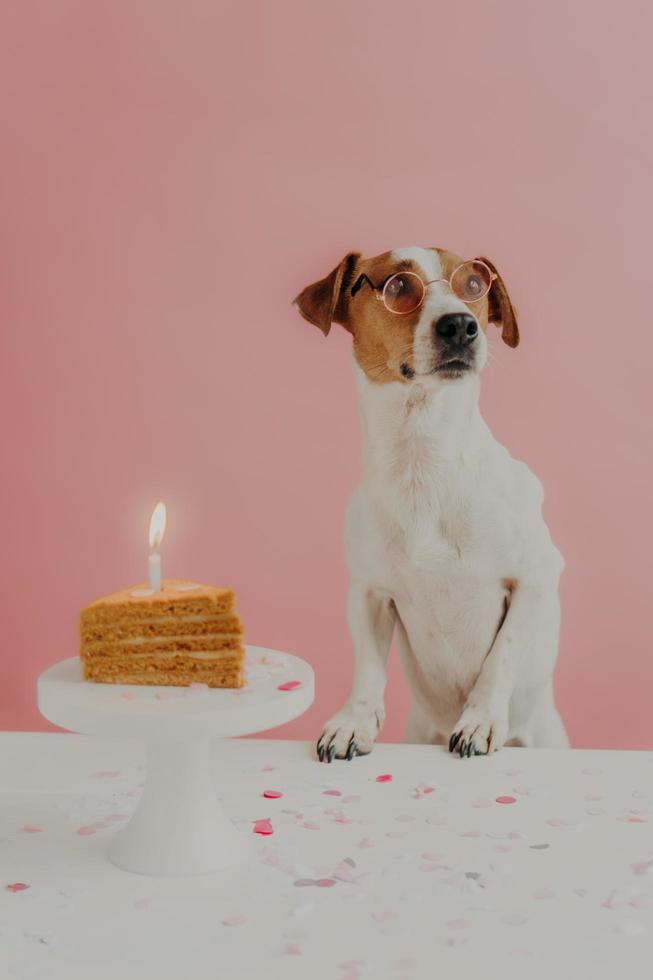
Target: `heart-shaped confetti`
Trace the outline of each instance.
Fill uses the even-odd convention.
[[[260,835],[270,835],[274,833],[273,828],[271,823],[269,819],[262,819],[254,822],[253,832]]]
[[[323,878],[321,879],[317,879],[315,883],[318,887],[322,888],[326,888],[334,886],[337,882],[331,878]]]
[[[516,803],[516,798],[512,796],[507,795],[504,795],[496,797],[496,803],[507,805]]]
[[[274,790],[265,790],[262,794],[264,798],[269,799],[279,799],[284,795],[280,791]]]
[[[392,781],[393,777],[391,774],[381,774],[376,777],[376,782],[380,783],[384,783]]]
[[[281,691],[292,691],[300,687],[302,682],[295,680],[280,684],[277,689]]]
[[[326,789],[328,790],[324,790],[322,795],[332,796],[334,797],[338,797],[342,796],[342,794],[340,790],[334,789]]]
[[[26,825],[21,828],[23,833],[32,834],[41,833],[43,829],[37,826],[30,825]]]
[[[13,893],[17,893],[29,889],[31,886],[28,884],[20,882],[16,882],[5,885],[5,890]]]

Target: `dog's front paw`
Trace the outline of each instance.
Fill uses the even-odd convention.
[[[449,752],[456,752],[462,757],[469,757],[473,755],[486,755],[501,748],[506,740],[508,733],[508,722],[507,713],[490,706],[480,704],[466,707],[461,717],[455,726],[449,742]]]
[[[331,763],[335,759],[345,759],[349,761],[356,755],[365,755],[371,752],[375,739],[382,726],[383,718],[383,709],[373,710],[356,706],[355,708],[344,708],[334,716],[325,726],[316,747],[319,760]]]

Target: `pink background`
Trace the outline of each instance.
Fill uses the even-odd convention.
[[[3,449],[2,566],[2,728],[46,728],[35,708],[34,679],[47,664],[76,652],[76,615],[86,601],[145,577],[148,512],[159,497],[169,504],[170,526],[163,553],[165,573],[236,586],[250,641],[297,652],[317,666],[319,694],[313,709],[277,734],[312,738],[349,692],[351,653],[344,617],[343,509],[358,472],[359,434],[348,335],[336,329],[327,340],[297,316],[289,302],[302,285],[328,272],[350,247],[373,253],[404,244],[439,245],[492,258],[503,272],[521,314],[522,347],[512,352],[494,339],[495,358],[484,379],[483,409],[497,437],[535,469],[547,488],[546,517],[569,566],[563,578],[563,630],[557,684],[560,706],[576,746],[653,747],[650,569],[648,554],[653,476],[650,454],[652,135],[651,5],[645,2],[453,3],[158,2],[3,3],[0,9],[0,297]],[[407,691],[393,658],[384,739],[400,739],[407,708]]]

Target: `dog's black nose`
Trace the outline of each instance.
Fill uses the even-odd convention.
[[[438,338],[451,345],[464,346],[472,342],[478,334],[478,325],[476,319],[469,313],[449,313],[439,318],[435,324],[435,332]]]

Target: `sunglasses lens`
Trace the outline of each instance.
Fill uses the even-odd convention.
[[[450,285],[455,295],[466,303],[474,302],[481,299],[487,295],[492,283],[491,271],[483,262],[471,261],[463,264],[455,271]]]
[[[421,279],[413,273],[406,272],[396,274],[389,279],[384,287],[383,298],[386,307],[392,312],[399,314],[407,314],[418,308],[422,301],[424,293],[424,286]]]

